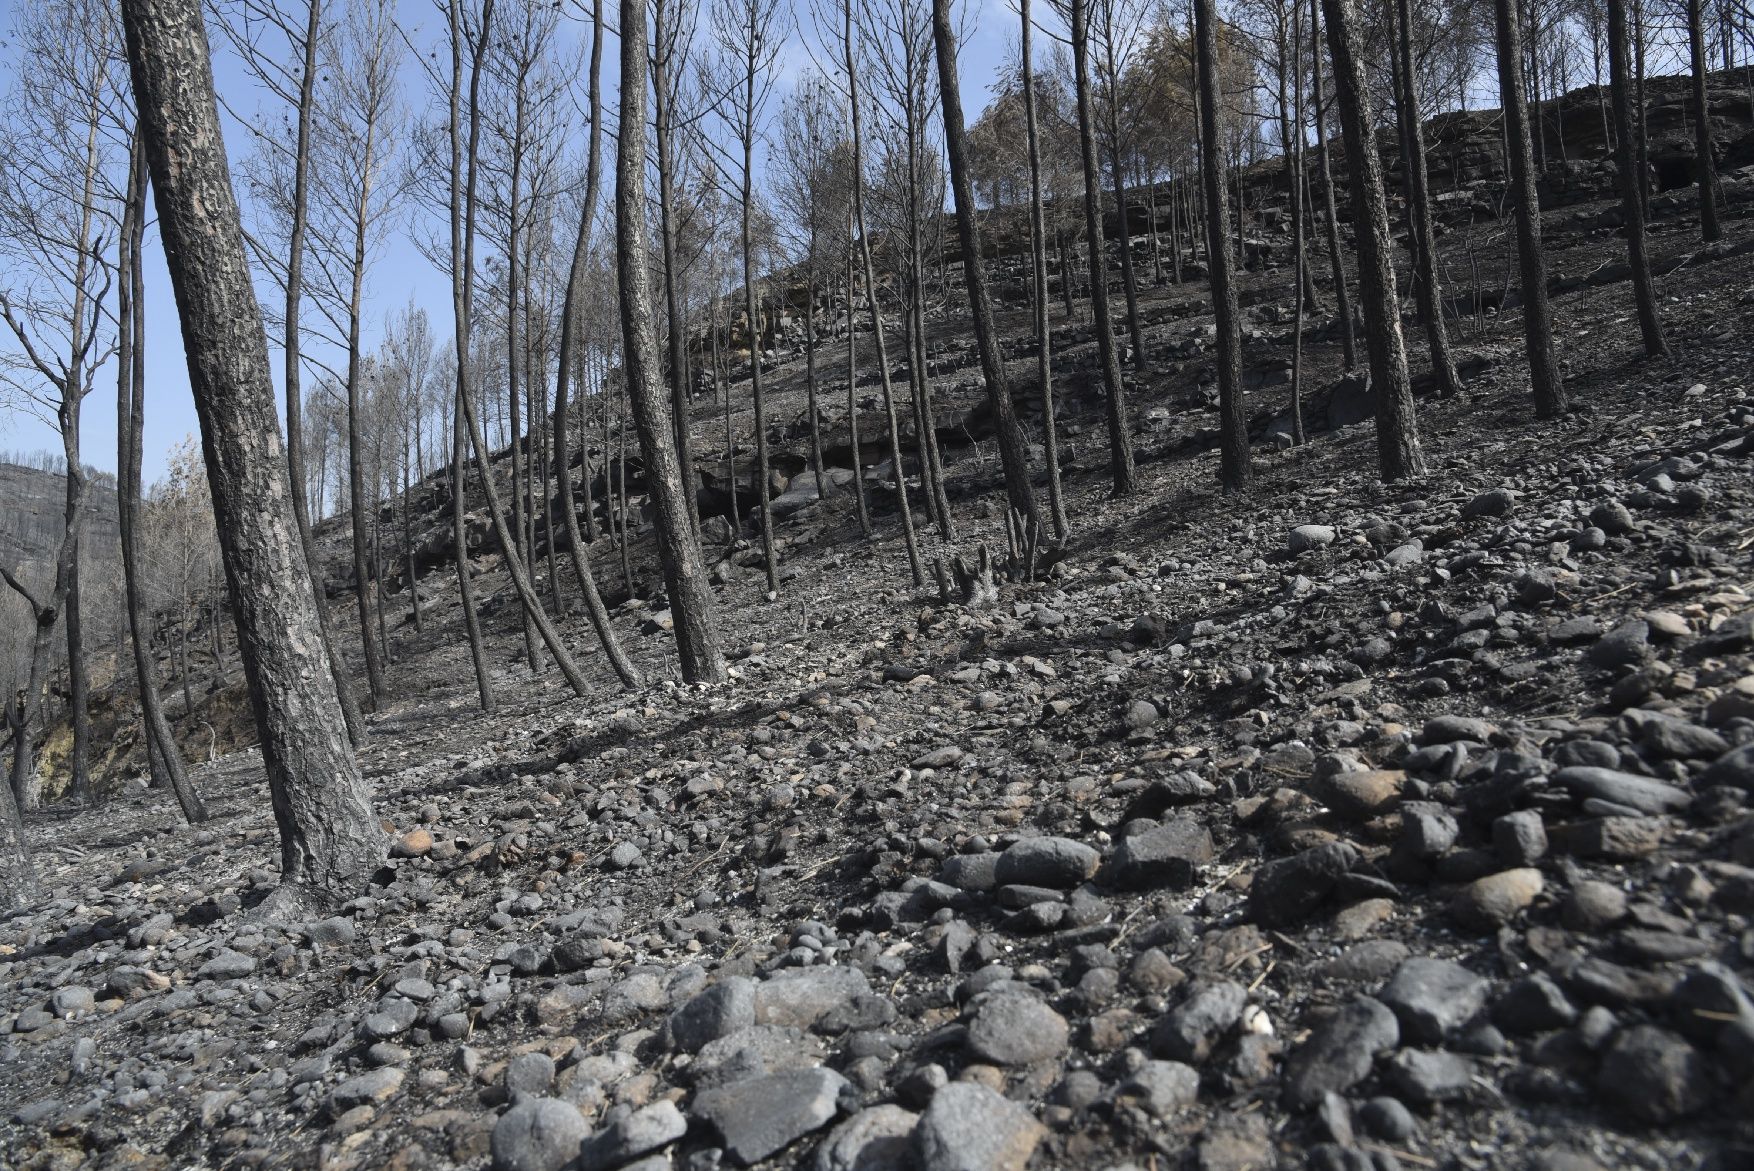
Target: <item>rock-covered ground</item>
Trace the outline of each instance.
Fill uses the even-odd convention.
[[[1184,410],[1199,362],[1142,392],[1142,493],[1113,502],[1097,469],[1071,476],[1074,541],[1052,577],[972,610],[911,588],[896,538],[862,543],[843,494],[786,522],[787,586],[772,606],[747,579],[723,588],[735,678],[714,689],[665,682],[659,617],[632,603],[616,619],[654,683],[581,701],[521,661],[499,670],[497,714],[476,712],[447,573],[430,575],[426,630],[402,631],[396,702],[376,718],[362,760],[396,845],[370,889],[323,920],[281,929],[250,915],[279,867],[258,759],[243,751],[199,771],[216,818],[190,829],[158,792],[31,821],[44,899],[0,923],[0,1163],[9,1167],[584,1168],[818,1167],[830,1171],[1050,1168],[1740,1169],[1754,1159],[1754,399],[1745,380],[1754,262],[1731,255],[1665,280],[1674,360],[1636,364],[1625,286],[1588,286],[1558,303],[1578,415],[1532,424],[1514,360],[1485,365],[1459,400],[1421,402],[1431,475],[1391,487],[1374,480],[1368,424],[1325,433],[1306,449],[1258,451],[1259,488],[1246,502],[1219,498],[1200,409]],[[483,582],[500,662],[520,646],[504,581]],[[1467,339],[1488,352],[1513,353],[1510,316]],[[965,525],[995,540],[1000,518],[965,504]],[[1154,332],[1166,345],[1200,326],[1176,318]],[[990,477],[974,453],[953,476]]]

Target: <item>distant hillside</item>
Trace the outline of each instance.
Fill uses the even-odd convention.
[[[0,462],[0,545],[0,561],[10,568],[52,562],[64,528],[65,475],[13,462]],[[113,478],[104,473],[90,473],[84,543],[85,553],[94,563],[119,557],[119,528]]]

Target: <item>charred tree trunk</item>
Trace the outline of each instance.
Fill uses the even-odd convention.
[[[1415,244],[1413,251],[1413,280],[1417,309],[1425,327],[1431,368],[1439,395],[1450,398],[1461,391],[1444,320],[1435,233],[1433,228],[1422,115],[1418,101],[1411,33],[1411,0],[1396,0],[1398,45],[1396,54],[1401,93],[1401,118],[1411,199],[1408,206],[1409,225]]]
[[[690,429],[686,332],[676,240],[676,219],[674,205],[674,155],[672,143],[674,93],[668,72],[672,33],[663,26],[672,6],[663,0],[653,4],[652,98],[653,102],[663,272],[668,324],[668,380],[671,419],[678,463],[684,478],[683,497],[693,538],[699,544],[697,482]]]
[[[889,438],[892,468],[896,483],[898,505],[912,580],[916,588],[924,585],[925,577],[909,499],[892,376],[889,365],[874,264],[864,209],[864,175],[862,123],[857,81],[858,67],[852,0],[844,0],[842,41],[848,87],[852,150],[853,208],[864,282],[873,329],[875,352],[881,381]]]
[[[1217,17],[1213,0],[1193,0],[1199,97],[1199,127],[1202,162],[1201,172],[1206,198],[1209,278],[1217,330],[1216,362],[1219,389],[1220,481],[1227,493],[1248,492],[1252,478],[1247,425],[1241,382],[1241,350],[1239,316],[1229,248],[1230,224],[1226,170],[1219,124],[1219,72]]]
[[[1048,314],[1049,289],[1046,261],[1046,232],[1042,191],[1040,137],[1034,87],[1031,0],[1020,0],[1022,65],[1028,163],[1030,174],[1030,211],[1032,230],[1032,262],[1034,325],[1038,349],[1036,362],[1038,389],[1043,411],[1044,454],[1047,471],[1049,500],[1056,540],[1064,541],[1070,531],[1061,482],[1051,369],[1052,340]]]
[[[1070,32],[1074,65],[1076,100],[1083,173],[1083,203],[1091,256],[1090,297],[1107,402],[1107,426],[1109,435],[1112,489],[1115,496],[1130,496],[1137,488],[1127,400],[1116,351],[1102,263],[1103,227],[1089,56],[1088,0],[1069,0]]]
[[[1030,480],[1026,443],[1015,413],[994,320],[987,283],[966,148],[955,39],[947,0],[932,0],[933,27],[946,145],[953,189],[956,224],[974,330],[990,407],[993,411],[1008,502],[1012,511],[1039,528],[1040,518]]]
[[[1668,348],[1657,311],[1654,288],[1646,251],[1645,208],[1640,196],[1642,170],[1631,148],[1635,140],[1629,99],[1627,26],[1625,0],[1608,0],[1608,26],[1611,98],[1615,118],[1617,142],[1616,159],[1619,172],[1621,200],[1632,283],[1645,353],[1650,357],[1668,354]]]
[[[621,129],[618,136],[616,206],[617,260],[624,341],[624,369],[656,516],[656,536],[684,681],[719,682],[726,676],[700,545],[691,529],[681,470],[672,442],[670,423],[659,388],[657,342],[646,264],[648,246],[644,191],[647,60],[645,0],[621,0]]]
[[[480,627],[467,545],[466,505],[468,441],[464,407],[473,397],[472,347],[474,204],[480,129],[479,92],[488,45],[487,31],[494,0],[484,0],[481,31],[471,48],[467,88],[468,126],[465,147],[464,114],[464,43],[466,36],[459,0],[448,0],[451,71],[449,102],[450,159],[449,200],[456,363],[452,429],[452,509],[453,537],[461,606],[477,685],[478,705],[485,714],[496,709]],[[483,464],[483,478],[490,474]]]
[[[1336,299],[1336,312],[1341,328],[1343,362],[1348,371],[1358,366],[1353,308],[1344,268],[1334,183],[1326,125],[1320,48],[1313,52],[1312,97],[1318,166],[1321,173],[1324,203],[1326,242]],[[1321,20],[1318,0],[1309,0],[1312,45],[1320,47],[1321,39]]]
[[[130,631],[136,679],[150,770],[163,778],[175,794],[183,814],[191,824],[206,820],[209,814],[188,775],[163,708],[150,649],[150,633],[141,599],[138,541],[145,380],[145,326],[142,254],[147,186],[146,164],[137,135],[130,164],[130,178],[119,242],[117,325],[118,530],[124,580],[124,602]]]
[[[1696,177],[1698,188],[1702,239],[1708,243],[1717,241],[1722,235],[1719,219],[1713,134],[1707,91],[1707,74],[1709,67],[1704,38],[1703,0],[1687,0],[1686,9],[1691,67],[1691,96],[1693,105],[1696,161]]]
[[[1543,250],[1541,214],[1525,106],[1517,97],[1522,93],[1520,24],[1515,15],[1514,0],[1495,0],[1496,52],[1512,191],[1518,232],[1520,276],[1523,300],[1523,326],[1537,416],[1547,418],[1563,414],[1567,408],[1566,392],[1554,352],[1551,309],[1547,286],[1547,269]]]
[[[574,372],[589,265],[591,237],[600,185],[600,146],[602,131],[601,65],[605,24],[603,0],[593,0],[591,45],[588,78],[589,131],[585,190],[576,240],[562,307],[555,404],[552,423],[553,453],[561,516],[566,532],[573,567],[595,633],[621,684],[632,689],[643,680],[621,645],[594,580],[594,573],[573,500],[568,435],[568,381]],[[587,519],[591,508],[589,459],[582,457],[580,474],[585,486]]]
[[[1366,337],[1375,407],[1379,464],[1382,477],[1390,481],[1425,474],[1425,462],[1418,435],[1391,257],[1392,244],[1381,163],[1377,148],[1362,60],[1357,54],[1356,15],[1350,0],[1322,0],[1338,105],[1347,148]]]
[[[266,910],[280,919],[307,913],[311,902],[332,905],[357,893],[384,854],[385,840],[350,748],[324,653],[294,516],[273,402],[266,338],[253,288],[223,144],[201,7],[195,0],[124,0],[122,9],[133,88],[184,340],[223,559],[272,802],[281,836],[282,885]]]

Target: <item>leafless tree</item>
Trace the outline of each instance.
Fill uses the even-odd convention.
[[[242,659],[282,845],[282,886],[263,908],[269,918],[287,920],[308,914],[312,903],[331,904],[354,895],[383,856],[385,841],[351,751],[318,632],[316,608],[289,499],[286,466],[275,416],[265,330],[248,271],[239,216],[225,157],[203,17],[195,0],[124,0],[122,13],[135,98],[183,335]]]
[[[618,138],[615,211],[624,365],[631,404],[653,500],[658,543],[683,677],[688,682],[718,682],[726,676],[701,550],[689,523],[683,483],[659,381],[657,341],[647,266],[649,244],[644,201],[648,51],[644,0],[620,0],[621,120]]]
[[[8,718],[13,734],[12,790],[23,810],[35,808],[42,788],[31,757],[29,728],[40,710],[50,642],[57,625],[64,632],[74,743],[70,761],[73,791],[90,798],[88,679],[81,610],[80,559],[86,479],[81,453],[82,406],[98,368],[110,355],[114,340],[103,307],[113,279],[127,161],[127,100],[116,69],[119,31],[112,9],[96,0],[30,0],[18,12],[16,53],[23,66],[16,75],[0,147],[7,165],[0,169],[0,253],[7,265],[0,283],[0,313],[12,343],[0,355],[0,391],[53,425],[60,434],[65,464],[63,527],[52,584],[40,597],[25,590],[12,573],[6,579],[29,604],[37,620],[26,694],[9,697]]]
[[[724,140],[711,137],[725,186],[738,201],[744,311],[749,352],[757,460],[757,492],[768,597],[777,598],[779,582],[769,491],[770,468],[762,364],[762,334],[756,296],[757,274],[755,248],[755,149],[766,131],[767,111],[774,90],[775,69],[786,32],[782,11],[776,0],[715,0],[710,17],[717,56],[711,81],[716,114],[727,136]]]
[[[1425,462],[1419,438],[1409,377],[1391,254],[1392,241],[1368,87],[1360,47],[1362,41],[1353,0],[1322,0],[1341,124],[1346,144],[1371,382],[1376,402],[1376,424],[1379,465],[1383,478],[1390,481],[1424,474]]]

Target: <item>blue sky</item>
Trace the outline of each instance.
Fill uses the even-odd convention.
[[[148,374],[143,469],[148,484],[161,475],[171,449],[198,426],[190,395],[178,321],[161,250],[154,234],[147,239],[146,297]],[[450,335],[449,280],[433,268],[412,244],[407,221],[391,233],[370,271],[367,297],[366,348],[375,349],[388,316],[412,301],[426,309],[440,338]],[[1017,13],[1010,0],[963,0],[960,13],[966,39],[960,57],[964,105],[971,121],[987,105],[992,78],[1016,42]],[[111,363],[101,370],[83,408],[83,462],[108,471],[116,467],[115,368]],[[11,407],[0,407],[0,450],[61,450],[52,422]],[[253,111],[262,103],[252,80],[215,35],[213,39],[216,84],[223,98],[237,111]],[[800,42],[788,45],[770,110],[776,112],[794,80],[810,67],[810,54]],[[430,99],[421,70],[411,62],[404,70],[404,100],[414,117],[422,116]],[[413,33],[416,44],[426,41],[434,8],[417,0],[401,0],[404,21],[428,26]],[[235,179],[241,152],[249,149],[249,135],[227,118],[227,138]],[[9,90],[18,64],[10,47],[0,48],[0,89]],[[613,102],[617,51],[612,37],[605,49],[605,92]],[[566,20],[562,36],[588,42],[588,28],[580,21]],[[271,364],[279,394],[281,361],[271,333]],[[0,29],[12,25],[10,2],[0,0]],[[799,3],[794,28],[810,29],[806,5]],[[612,144],[605,141],[606,167],[613,164]],[[319,342],[307,337],[306,350],[322,350]],[[271,286],[259,286],[260,295],[275,296]],[[1046,52],[1046,37],[1038,37],[1039,51]],[[1037,21],[1047,6],[1038,2]],[[404,216],[427,214],[414,209]]]

